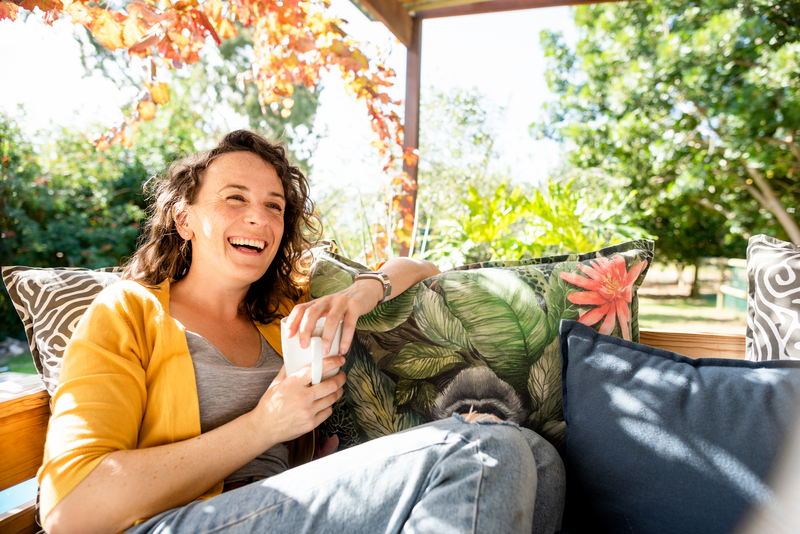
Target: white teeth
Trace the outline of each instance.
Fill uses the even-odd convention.
[[[229,241],[232,245],[247,246],[256,248],[262,250],[267,244],[263,241],[257,240],[253,240],[241,238],[230,238]]]

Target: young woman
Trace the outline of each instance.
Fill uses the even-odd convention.
[[[322,351],[329,351],[336,324],[344,320],[341,353],[349,348],[358,318],[385,298],[381,280],[361,280],[339,293],[308,302],[305,283],[297,266],[309,243],[304,233],[318,228],[304,175],[288,163],[282,148],[249,131],[227,134],[217,147],[174,164],[159,182],[144,241],[125,269],[123,281],[104,290],[84,316],[66,351],[40,472],[41,517],[47,533],[180,532],[396,532],[402,530],[460,532],[530,532],[532,526],[553,532],[563,507],[563,468],[553,450],[541,438],[510,423],[468,423],[457,416],[379,440],[291,469],[310,460],[315,446],[311,432],[332,413],[332,404],[343,395],[344,372],[313,386],[310,367],[287,377],[280,358],[280,318],[289,316],[290,330],[307,347],[316,320],[326,316]],[[392,297],[439,271],[428,262],[399,257],[380,268],[391,279]],[[345,364],[342,356],[324,359],[323,374]]]

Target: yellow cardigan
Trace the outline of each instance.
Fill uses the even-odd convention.
[[[43,464],[39,471],[41,517],[43,517],[109,454],[116,451],[147,448],[189,439],[201,434],[198,397],[192,361],[187,345],[184,327],[169,315],[169,281],[151,290],[133,281],[122,281],[103,290],[82,318],[65,352],[58,388],[52,400],[52,414],[48,429]],[[314,450],[313,436],[307,435],[290,444],[290,459],[295,464],[310,460]],[[280,320],[257,326],[273,348],[281,355]],[[220,481],[198,499],[207,499],[221,493],[224,484]],[[284,301],[278,310],[281,315],[288,315],[295,303]]]

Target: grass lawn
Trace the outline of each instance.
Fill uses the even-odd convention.
[[[746,313],[729,310],[717,310],[713,294],[704,298],[692,299],[685,297],[657,296],[639,296],[639,328],[693,332],[746,334]]]
[[[4,372],[12,372],[30,374],[37,374],[30,352],[27,351],[19,355],[6,360],[0,365],[0,369]]]

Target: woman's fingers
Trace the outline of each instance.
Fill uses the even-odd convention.
[[[316,324],[319,318],[322,317],[324,311],[320,305],[312,306],[308,304],[304,307],[303,312],[299,319],[297,334],[299,336],[300,346],[305,349],[309,346],[312,335],[316,327]]]
[[[312,365],[310,364],[298,371],[292,376],[301,386],[308,387],[316,387],[338,378],[339,374],[344,375],[344,373],[338,373],[335,376],[314,385],[312,383]],[[321,375],[324,375],[344,365],[346,361],[343,356],[331,356],[322,359],[322,368]],[[339,385],[340,388],[344,383],[344,377]]]
[[[293,337],[296,333],[299,337],[299,343],[302,348],[306,348],[310,345],[310,341],[319,319],[325,316],[326,320],[321,335],[323,356],[330,354],[330,350],[338,328],[339,323],[345,315],[349,299],[337,294],[314,300],[310,303],[306,303],[296,306],[288,318],[289,328],[289,337]]]
[[[262,422],[261,428],[270,428],[281,441],[287,441],[314,429],[332,413],[331,407],[343,394],[343,388],[346,378],[345,373],[340,371],[334,376],[315,385],[311,385],[311,370],[309,366],[296,373],[287,377],[283,368],[259,402],[259,417]],[[345,360],[341,355],[323,359],[323,373],[332,371],[344,364]]]
[[[341,354],[345,354],[349,351],[356,328],[359,315],[352,313],[348,313],[344,318],[342,332],[339,349]]]
[[[341,322],[338,313],[329,313],[326,317],[322,335],[322,355],[325,356],[331,354],[331,349]],[[341,341],[338,348],[337,346],[337,354],[342,354],[347,351],[341,350]]]
[[[332,406],[343,394],[343,389],[340,388],[335,391],[320,398],[315,401],[312,406],[312,412],[319,413],[323,411],[327,408]]]

